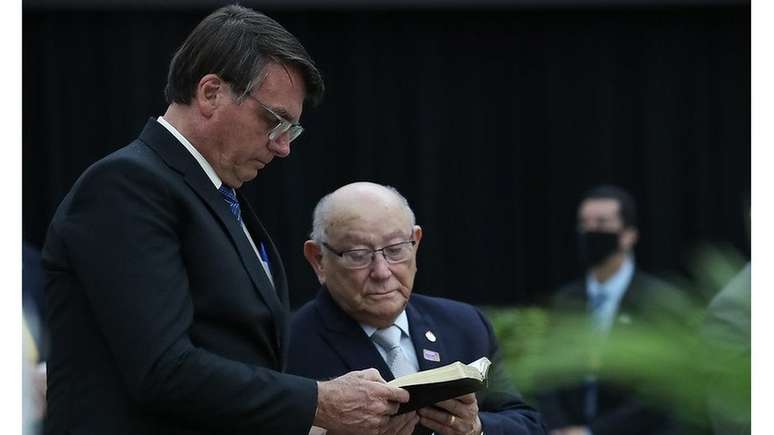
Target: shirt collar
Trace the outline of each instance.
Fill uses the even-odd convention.
[[[405,309],[398,315],[393,324],[397,326],[406,336],[410,337],[409,325]],[[373,327],[373,326],[361,323],[360,325],[361,327],[369,338],[376,332],[378,328]]]
[[[219,189],[223,183],[210,164],[194,146],[173,126],[161,116],[159,116],[156,121],[166,128],[189,152],[196,160],[214,185],[216,189]]]
[[[586,281],[588,291],[590,296],[596,295],[599,292],[607,292],[608,296],[612,296],[616,299],[620,299],[620,297],[625,291],[632,279],[634,272],[634,262],[631,255],[627,255],[624,260],[620,268],[607,280],[604,283],[598,282],[591,271],[587,276]]]

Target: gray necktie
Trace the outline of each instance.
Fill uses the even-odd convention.
[[[401,347],[400,342],[402,331],[397,326],[393,325],[387,328],[375,331],[372,338],[375,343],[384,349],[387,354],[387,358],[386,362],[393,374],[396,378],[413,373],[416,371],[408,360]]]

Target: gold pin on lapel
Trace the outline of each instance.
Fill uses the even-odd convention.
[[[428,330],[425,334],[425,337],[431,342],[436,342],[436,337],[433,333],[433,332]]]

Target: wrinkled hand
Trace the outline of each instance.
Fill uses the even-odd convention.
[[[396,413],[400,403],[406,403],[409,399],[409,394],[405,390],[387,385],[375,368],[351,372],[330,381],[318,382],[318,405],[314,425],[328,429],[329,433],[344,434],[373,435],[381,435],[383,430],[392,427],[391,423],[401,428],[407,424],[403,419],[394,421],[389,417]],[[411,420],[408,416],[404,420]]]
[[[591,433],[590,429],[585,426],[569,426],[550,431],[549,435],[590,435]]]
[[[440,435],[479,435],[482,431],[481,421],[478,414],[479,410],[475,393],[471,393],[457,398],[436,403],[434,407],[423,408],[418,411],[420,418],[420,424]]]

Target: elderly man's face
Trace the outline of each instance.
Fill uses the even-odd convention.
[[[321,283],[326,285],[332,297],[342,309],[359,322],[382,328],[390,325],[405,307],[410,296],[416,271],[416,254],[422,234],[420,226],[412,226],[404,208],[394,203],[362,203],[351,209],[338,210],[330,220],[326,233],[326,243],[334,250],[340,252],[360,248],[376,249],[410,240],[416,241],[407,260],[399,263],[389,263],[381,253],[375,253],[370,266],[359,269],[346,268],[343,259],[327,248],[310,241],[305,248],[305,254],[315,270]]]

